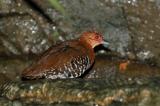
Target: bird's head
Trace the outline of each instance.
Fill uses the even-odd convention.
[[[80,36],[80,40],[83,42],[88,44],[93,48],[101,44],[104,44],[108,46],[109,44],[110,43],[106,42],[101,34],[96,32],[86,32],[82,33],[82,35]]]

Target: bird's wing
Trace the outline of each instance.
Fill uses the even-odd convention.
[[[86,70],[83,68],[85,64],[88,68],[88,66],[87,66],[89,62],[89,57],[84,55],[86,55],[86,53],[83,47],[69,42],[70,43],[61,44],[54,47],[53,47],[45,53],[42,56],[36,63],[29,68],[23,71],[22,76],[27,78],[39,78],[45,76],[43,75],[49,76],[51,73],[52,77],[54,75],[52,74],[59,75],[65,72],[65,74],[67,74],[66,72],[71,72],[67,75],[70,76],[78,76],[73,74],[75,74],[74,70],[75,71]],[[85,62],[88,61],[87,63]],[[81,69],[82,68],[84,69]]]

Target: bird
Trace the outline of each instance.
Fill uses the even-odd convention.
[[[75,78],[79,77],[84,74],[85,71],[87,70],[94,64],[95,58],[94,48],[97,46],[102,44],[109,45],[109,42],[105,41],[101,33],[99,33],[95,31],[86,31],[81,34],[79,38],[65,41],[60,43],[58,43],[52,46],[40,56],[41,57],[37,61],[27,68],[23,70],[21,75],[23,79],[37,79],[41,78],[50,79],[60,79]]]

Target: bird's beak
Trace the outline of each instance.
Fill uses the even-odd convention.
[[[109,45],[109,42],[104,40],[103,40],[102,44],[106,47],[110,46]]]

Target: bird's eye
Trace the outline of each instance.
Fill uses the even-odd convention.
[[[99,36],[95,36],[95,39],[99,39]]]

